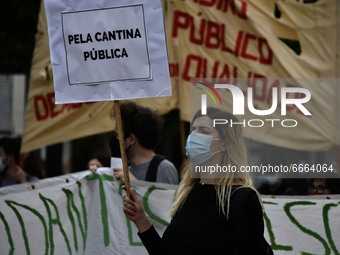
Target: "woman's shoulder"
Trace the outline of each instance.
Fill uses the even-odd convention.
[[[233,193],[240,192],[244,192],[246,193],[253,192],[257,193],[256,192],[255,188],[248,186],[237,185],[233,185],[232,187],[232,191]]]
[[[255,188],[246,186],[233,186],[231,196],[232,199],[234,199],[241,200],[239,199],[246,200],[259,200],[258,194]]]
[[[262,217],[262,207],[260,198],[257,191],[254,188],[250,187],[239,187],[235,189],[234,189],[231,195],[231,199],[230,203],[231,207],[232,217],[240,217],[233,214],[238,214],[241,212],[245,215],[249,216],[248,214],[251,213],[258,215],[260,217]],[[251,214],[250,216],[253,217]]]

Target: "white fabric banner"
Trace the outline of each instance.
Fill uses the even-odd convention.
[[[131,99],[153,97],[172,96],[164,26],[162,0],[153,1],[147,0],[87,1],[45,0],[45,5],[48,27],[51,61],[53,72],[56,104]]]
[[[43,254],[111,254],[123,255],[128,254],[147,254],[137,234],[137,230],[133,223],[126,219],[122,210],[122,183],[114,180],[111,169],[101,168],[97,174],[93,175],[88,171],[81,172],[0,189],[0,254],[32,254],[36,255]],[[266,238],[271,245],[276,255],[297,254],[339,254],[340,248],[340,195],[327,197],[323,196],[301,197],[263,197],[265,211],[264,218],[266,227],[265,234]],[[132,186],[143,201],[145,209],[159,233],[163,232],[170,219],[168,215],[170,205],[175,190],[177,186],[164,184],[141,182],[132,182]]]

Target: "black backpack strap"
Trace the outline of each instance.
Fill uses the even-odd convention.
[[[246,188],[240,188],[233,191],[238,193],[237,195],[237,199],[235,198],[233,202],[233,209],[234,213],[233,215],[235,216],[234,220],[239,223],[243,221],[242,216],[241,218],[241,213],[237,213],[237,214],[234,212],[242,212],[244,211],[243,207],[247,196],[251,190]],[[266,255],[274,255],[271,247],[267,242],[264,237],[263,235],[257,248],[258,250],[254,251],[254,254],[259,255],[257,254]],[[234,226],[234,231],[236,231],[237,232],[233,234],[238,234],[236,235],[242,236],[242,234],[240,231],[240,229]]]
[[[164,156],[157,154],[156,154],[151,161],[148,168],[146,176],[145,181],[154,182],[156,181],[157,172],[159,164],[165,159],[165,156]]]

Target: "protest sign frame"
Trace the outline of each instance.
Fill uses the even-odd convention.
[[[164,97],[172,95],[168,56],[166,43],[163,12],[163,4],[161,0],[156,1],[144,0],[110,1],[100,0],[96,2],[88,1],[74,2],[50,0],[45,0],[45,6],[48,28],[51,61],[55,91],[55,104],[137,99],[141,98]],[[70,67],[68,59],[71,51],[66,52],[66,46],[75,46],[77,62]],[[132,16],[127,20],[123,14],[113,19],[110,10],[118,14],[130,7],[130,11],[126,12]],[[121,78],[100,79],[101,75],[105,75],[121,74]],[[139,70],[144,69],[144,76],[133,76],[131,81],[128,76]],[[74,81],[70,82],[69,77],[69,71],[75,71],[78,75]],[[87,80],[81,80],[83,76],[96,74],[97,79]],[[108,56],[117,49],[121,57],[112,58]],[[88,56],[89,52],[97,57],[90,60]],[[94,15],[94,11],[100,11],[101,15]],[[126,47],[126,56],[122,53]],[[91,15],[88,22],[86,15]],[[115,68],[106,67],[113,64]],[[67,30],[65,26],[71,26]],[[92,65],[86,65],[91,61]]]

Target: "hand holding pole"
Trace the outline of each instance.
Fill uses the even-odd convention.
[[[127,196],[130,200],[130,186],[131,188],[129,174],[127,163],[127,160],[126,153],[124,145],[124,138],[122,122],[121,114],[120,109],[120,103],[118,100],[114,100],[114,108],[116,123],[118,135],[119,142],[121,155],[122,159],[123,167],[123,171],[126,189],[127,195]]]

